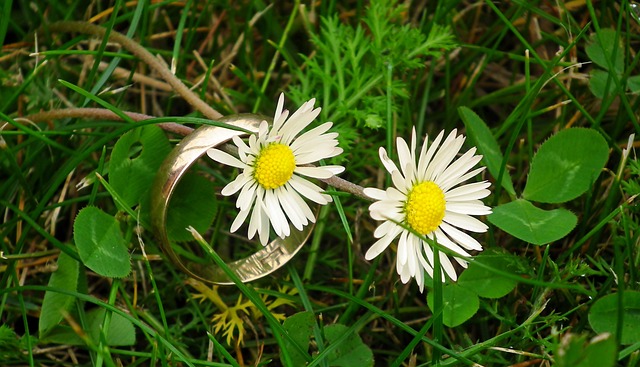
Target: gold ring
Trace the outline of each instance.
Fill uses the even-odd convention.
[[[152,226],[160,242],[161,249],[177,267],[190,276],[204,282],[223,285],[229,285],[234,284],[222,269],[211,263],[205,265],[188,260],[176,253],[173,246],[183,246],[178,243],[171,243],[166,228],[168,208],[175,189],[183,176],[195,162],[210,149],[226,142],[236,136],[244,136],[249,134],[243,131],[208,125],[203,125],[184,138],[165,159],[157,174],[152,188],[151,211]],[[277,238],[250,256],[227,263],[229,267],[244,283],[261,278],[277,270],[289,261],[300,249],[307,240],[313,227],[312,223],[299,232],[293,227],[290,236],[283,239]],[[222,118],[218,121],[252,132],[257,132],[260,124],[265,118],[251,114],[239,114]]]

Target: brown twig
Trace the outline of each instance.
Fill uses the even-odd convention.
[[[174,75],[155,57],[143,47],[131,39],[116,31],[111,30],[109,34],[109,39],[120,44],[131,53],[139,58],[157,72],[168,83],[172,86],[174,90],[196,109],[209,119],[216,120],[224,116],[203,101]],[[63,32],[68,33],[77,32],[102,37],[106,35],[106,29],[102,27],[80,21],[62,21],[49,24],[47,28],[51,32]]]
[[[123,121],[120,117],[110,110],[98,108],[69,108],[40,112],[17,119],[22,119],[34,122],[42,122],[55,119],[68,118],[77,118],[99,120],[104,120]],[[184,136],[190,134],[194,129],[177,123],[158,123],[157,125],[164,130],[173,133]],[[134,112],[123,111],[123,113],[135,121],[141,121],[154,118],[156,117]]]

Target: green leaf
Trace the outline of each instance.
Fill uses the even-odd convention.
[[[601,333],[608,332],[615,335],[618,318],[618,300],[619,294],[615,293],[603,297],[597,300],[592,306],[588,316],[589,322],[594,331]],[[640,328],[637,327],[640,325],[640,292],[634,291],[625,291],[623,295],[622,304],[622,334],[619,336],[621,344],[631,344],[640,342]]]
[[[508,271],[514,273],[516,268],[514,257],[508,254],[488,250],[474,257],[474,261],[470,263],[468,269],[464,270],[460,276],[457,282],[459,286],[464,287],[482,297],[489,298],[499,298],[504,296],[513,290],[518,283],[514,280],[497,274],[477,264],[477,262],[502,271]]]
[[[312,312],[305,311],[297,313],[287,318],[283,323],[283,328],[289,335],[303,350],[307,351],[310,344],[310,340],[315,320]],[[304,366],[307,360],[291,343],[288,339],[284,338],[284,344],[282,348],[287,350],[289,352],[291,360],[294,366]],[[281,350],[281,360],[283,360]]]
[[[121,314],[112,313],[108,331],[106,334],[106,343],[110,346],[129,346],[135,344],[135,328],[131,322],[131,321],[120,315]],[[98,343],[106,311],[104,308],[99,308],[87,312],[87,318],[89,325],[89,334],[96,344]]]
[[[75,220],[74,225],[74,240],[78,249],[79,255],[85,266],[97,273],[103,276],[110,277],[125,277],[130,273],[131,269],[130,258],[126,243],[121,233],[118,221],[110,215],[95,207],[86,207],[80,211]]]
[[[499,175],[503,159],[503,155],[498,144],[490,130],[483,120],[473,111],[466,107],[459,107],[458,112],[464,123],[467,130],[468,135],[483,156],[483,160],[489,171],[496,179]],[[515,191],[509,173],[505,170],[502,177],[501,185],[510,195],[515,195]]]
[[[204,233],[211,225],[214,219],[217,209],[216,191],[212,182],[203,177],[193,173],[187,173],[179,183],[175,190],[170,203],[167,215],[167,232],[171,241],[188,241],[193,240],[193,235],[185,229],[191,225],[200,233]]]
[[[630,76],[627,80],[627,87],[631,93],[636,94],[640,93],[640,75],[636,75],[634,76]]]
[[[42,338],[55,326],[61,322],[63,318],[63,313],[69,311],[71,307],[74,303],[75,297],[57,292],[47,291],[44,296],[41,309],[38,328],[39,332],[39,337]],[[77,291],[79,274],[79,263],[74,259],[62,251],[58,258],[56,271],[52,273],[48,285],[49,287],[73,292]]]
[[[328,358],[330,366],[347,367],[357,366],[362,367],[368,367],[374,365],[373,353],[369,347],[363,343],[361,338],[358,334],[354,333],[341,340],[338,347],[329,352]],[[346,325],[339,324],[325,326],[323,330],[326,340],[330,345],[337,342],[349,329]]]
[[[559,132],[544,142],[533,158],[528,179],[522,196],[528,200],[549,203],[560,203],[574,199],[590,189],[592,185],[606,164],[608,157],[608,145],[602,136],[595,130],[580,128],[571,128]]]
[[[460,325],[475,315],[479,308],[479,299],[476,293],[456,283],[451,283],[443,286],[443,322],[447,327],[454,327]],[[435,313],[434,306],[433,292],[429,292],[427,296],[427,302],[430,309]]]
[[[592,93],[598,98],[602,99],[606,96],[610,96],[614,93],[616,88],[613,79],[610,79],[610,74],[609,72],[597,69],[593,69],[590,73],[589,82],[588,86]],[[607,87],[607,82],[608,84],[608,90]]]
[[[528,201],[523,199],[519,199],[512,202],[498,206],[493,208],[493,213],[487,217],[491,223],[508,233],[524,241],[537,245],[547,244],[565,237],[576,225],[577,221],[577,217],[572,213],[564,209],[544,210],[536,207]]]
[[[586,335],[578,336],[574,334],[568,334],[564,336],[555,353],[554,359],[556,367],[614,367],[617,355],[615,338],[613,338],[611,334],[605,333],[592,338],[588,343]]]
[[[129,346],[135,344],[135,328],[129,320],[118,314],[112,313],[109,328],[105,338],[107,346]],[[69,345],[75,345],[82,346],[87,344],[72,328],[67,325],[59,325],[52,330],[42,342]],[[100,342],[100,335],[106,310],[99,308],[87,312],[85,316],[86,326],[85,332],[95,346]]]
[[[624,58],[623,49],[619,42],[619,38],[614,29],[604,28],[597,34],[593,34],[591,35],[589,44],[586,46],[585,50],[589,58],[596,64],[606,70],[613,71],[618,75],[622,74],[624,70],[623,68]],[[607,58],[609,58],[612,63],[614,69],[610,70]],[[614,54],[614,46],[617,46]]]
[[[148,125],[130,131],[123,135],[114,146],[109,163],[109,183],[130,207],[134,206],[142,202],[148,202],[149,192],[157,171],[171,148],[168,140],[163,132],[158,126]]]

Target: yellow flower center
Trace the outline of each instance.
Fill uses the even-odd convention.
[[[441,223],[444,217],[446,203],[443,192],[433,181],[425,181],[414,186],[408,193],[404,208],[407,222],[411,228],[422,235],[426,235],[435,230]]]
[[[283,185],[290,179],[296,167],[295,157],[291,149],[286,145],[278,143],[272,143],[262,148],[256,160],[254,167],[254,178],[264,189],[274,189]]]

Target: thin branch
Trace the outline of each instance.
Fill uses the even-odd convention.
[[[168,83],[174,88],[175,92],[181,96],[198,111],[211,120],[216,120],[224,116],[203,101],[192,91],[186,86],[173,74],[153,55],[143,47],[131,39],[116,31],[112,30],[109,35],[110,40],[118,43],[153,69]],[[70,33],[77,32],[102,37],[106,35],[106,29],[102,27],[80,21],[62,21],[53,23],[48,25],[48,30],[52,32],[61,32]]]
[[[35,122],[42,122],[55,119],[71,118],[75,118],[99,120],[123,121],[120,117],[110,110],[99,108],[68,108],[41,112],[15,119],[17,120],[23,119]],[[177,123],[158,123],[157,125],[165,131],[184,136],[190,134],[194,129]],[[134,112],[123,111],[123,113],[135,121],[141,121],[154,118],[156,117]]]

